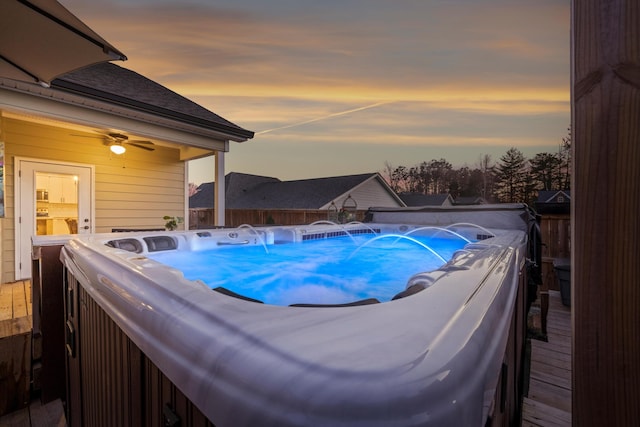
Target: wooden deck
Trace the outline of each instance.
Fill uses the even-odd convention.
[[[0,284],[0,337],[8,336],[23,332],[21,328],[24,323],[28,321],[28,329],[31,329],[31,310],[32,306],[30,281],[19,281],[12,283]]]
[[[531,339],[531,356],[528,392],[523,402],[522,426],[571,426],[572,385],[571,354],[571,309],[561,304],[560,292],[549,290],[549,308],[546,325],[548,342]]]
[[[0,415],[26,406],[30,399],[32,324],[31,307],[31,293],[30,282],[19,281],[14,283],[0,284]]]
[[[66,426],[66,421],[62,404],[59,399],[45,405],[41,404],[38,398],[31,400],[30,389],[31,373],[30,369],[31,361],[32,303],[31,283],[27,280],[10,283],[0,284],[0,363],[4,364],[12,369],[5,381],[0,381],[0,414],[10,408],[19,407],[8,414],[0,415],[0,427],[31,427]],[[16,400],[8,400],[10,393],[18,396]]]

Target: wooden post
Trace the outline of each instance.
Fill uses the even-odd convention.
[[[216,151],[215,154],[215,164],[214,195],[214,225],[219,226],[225,226],[225,213],[226,209],[225,200],[225,161],[224,152]]]
[[[572,254],[573,337],[573,426],[627,426],[640,424],[640,116],[640,3],[636,0],[573,0],[573,130],[574,170]]]

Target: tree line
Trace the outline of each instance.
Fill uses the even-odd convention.
[[[401,166],[393,167],[389,162],[385,162],[384,176],[392,189],[398,193],[413,192],[428,194],[439,194],[448,193],[455,199],[462,197],[481,197],[491,203],[509,203],[522,202],[533,206],[539,190],[563,190],[570,189],[571,153],[571,133],[570,128],[568,136],[563,138],[557,153],[540,152],[528,160],[518,148],[512,146],[495,164],[489,154],[480,155],[476,164],[472,167],[464,166],[456,169],[444,158],[426,161],[411,167]]]

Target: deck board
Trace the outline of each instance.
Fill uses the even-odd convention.
[[[31,292],[30,281],[21,280],[13,283],[5,283],[0,285],[0,321],[5,320],[15,319],[31,315]]]
[[[571,360],[572,355],[571,340],[571,309],[562,305],[559,291],[549,291],[549,309],[547,317],[547,342],[539,340],[530,339],[531,353],[528,392],[523,401],[522,421],[521,425],[525,427],[542,426],[571,426],[572,377]]]
[[[554,407],[525,397],[524,399],[523,422],[522,426],[571,426],[571,413]]]
[[[527,397],[529,400],[545,404],[567,412],[571,412],[571,390],[560,387],[541,381],[534,379],[532,379],[530,383]]]
[[[31,303],[31,290],[30,281],[24,280],[11,283],[0,284],[0,338],[10,337],[30,332],[32,328]]]
[[[5,320],[13,319],[13,289],[11,284],[0,284],[0,321]]]

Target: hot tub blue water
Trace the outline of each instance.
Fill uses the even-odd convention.
[[[210,288],[223,287],[241,295],[275,305],[308,304],[342,304],[374,297],[381,302],[387,301],[404,289],[408,281],[414,274],[437,269],[453,256],[454,252],[464,247],[467,242],[461,238],[409,237],[361,235],[309,241],[302,244],[294,243],[271,245],[267,249],[261,245],[242,247],[222,247],[203,251],[149,254],[150,258],[182,271],[187,279],[204,281]]]

